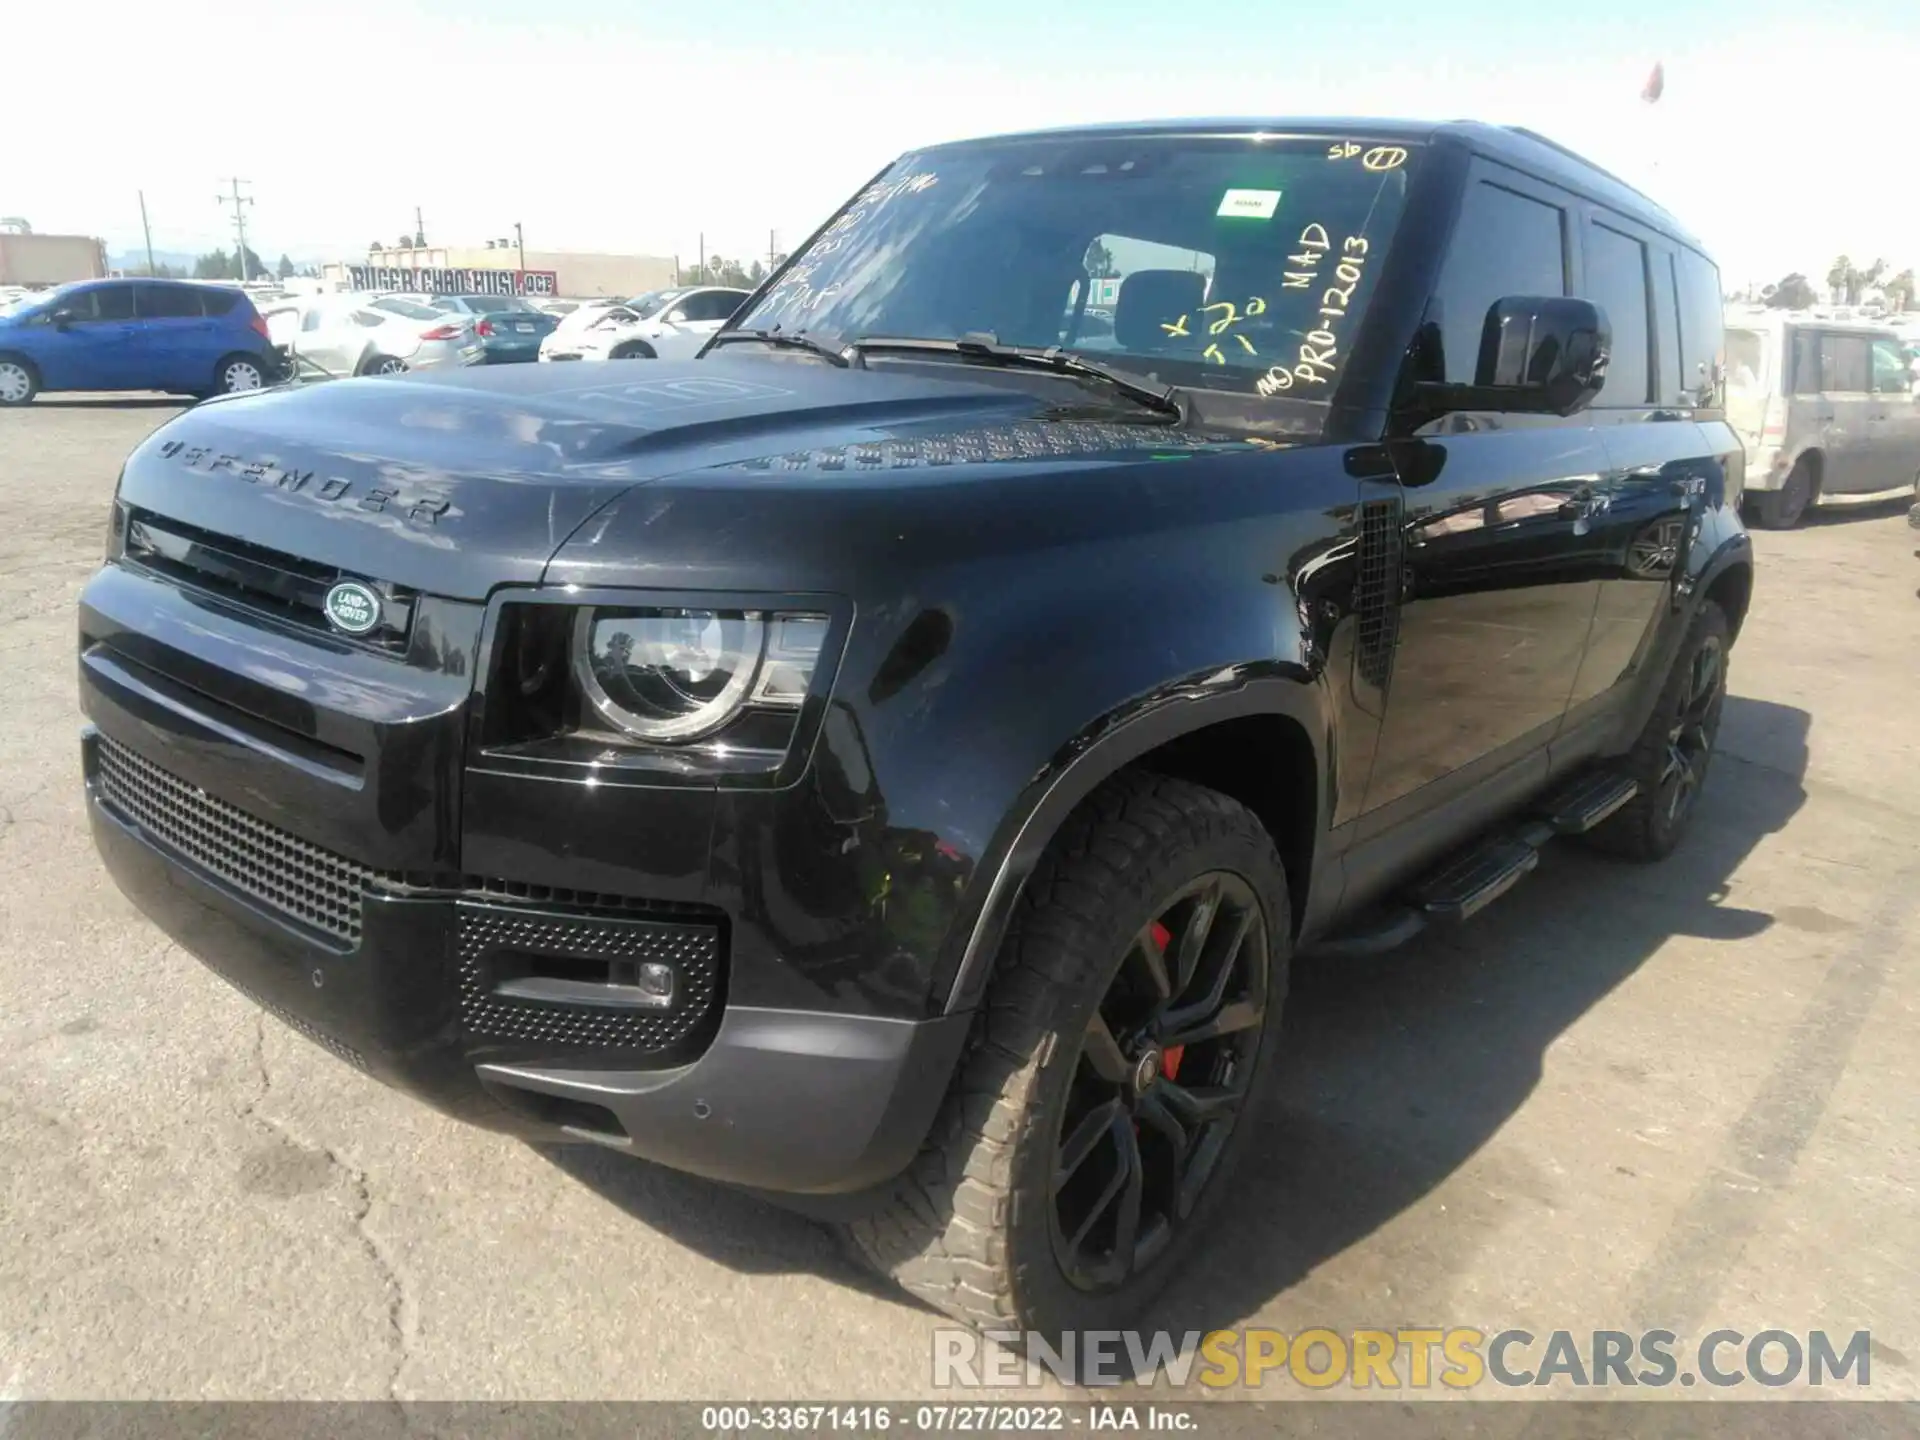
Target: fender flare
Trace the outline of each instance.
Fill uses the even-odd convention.
[[[967,936],[941,1014],[951,1014],[975,1007],[984,993],[999,947],[1026,884],[1067,817],[1099,786],[1130,763],[1173,739],[1224,721],[1261,715],[1282,716],[1300,725],[1313,749],[1321,810],[1326,805],[1327,723],[1320,684],[1302,677],[1265,675],[1238,679],[1218,689],[1184,684],[1154,693],[1121,713],[1092,723],[1058,752],[1055,760],[1029,784],[1012,813],[1022,816],[1009,839],[999,847],[978,913],[959,925]],[[1316,817],[1318,834],[1325,834],[1324,817]]]

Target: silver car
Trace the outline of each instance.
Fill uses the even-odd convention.
[[[296,365],[310,376],[342,377],[472,365],[480,362],[485,354],[471,320],[390,296],[339,294],[316,297],[291,308],[293,321],[281,321],[280,313],[267,317],[274,340],[288,350]]]
[[[1806,313],[1730,312],[1726,318],[1727,417],[1747,450],[1746,503],[1758,523],[1769,528],[1791,528],[1821,499],[1877,497],[1920,485],[1920,404],[1907,346],[1891,328],[1825,319]]]

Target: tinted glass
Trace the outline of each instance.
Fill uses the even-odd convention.
[[[1681,324],[1681,378],[1679,387],[1700,407],[1718,406],[1724,399],[1722,333],[1724,306],[1719,272],[1712,262],[1691,250],[1683,250],[1676,256]]]
[[[1793,368],[1792,393],[1802,395],[1817,395],[1822,388],[1821,348],[1819,332],[1805,329],[1797,329],[1792,332],[1792,362]]]
[[[1469,188],[1438,289],[1446,381],[1474,383],[1483,326],[1490,306],[1505,296],[1558,296],[1566,294],[1562,209],[1483,181]]]
[[[186,287],[149,284],[133,286],[138,316],[144,319],[165,319],[202,318],[203,314],[198,291]]]
[[[96,289],[86,289],[69,292],[62,292],[49,304],[49,311],[58,310],[76,320],[86,321],[97,318]]]
[[[734,313],[747,296],[744,292],[728,291],[714,291],[689,297],[683,306],[690,321],[723,321]]]
[[[105,321],[134,319],[133,287],[129,285],[108,285],[97,288],[94,292],[98,318]]]
[[[1655,400],[1662,405],[1672,405],[1681,398],[1682,375],[1680,357],[1678,300],[1673,255],[1656,251],[1649,256],[1654,285],[1653,292],[1657,374],[1655,380]]]
[[[1869,389],[1869,344],[1866,337],[1826,333],[1820,336],[1821,390],[1830,393],[1866,393]]]
[[[231,313],[242,299],[241,292],[216,288],[206,288],[198,291],[205,313],[210,316],[223,316]],[[250,301],[247,308],[251,308]]]
[[[839,338],[888,336],[946,339],[987,331],[1008,345],[1055,345],[1093,240],[1104,235],[1135,237],[1166,249],[1218,256],[1211,280],[1191,270],[1141,266],[1126,254],[1113,257],[1128,272],[1116,298],[1114,344],[1102,352],[1173,383],[1325,401],[1352,346],[1403,205],[1409,172],[1422,162],[1417,151],[1343,143],[1104,135],[971,145],[909,155],[860,194],[738,322],[745,329],[773,328]]]
[[[1892,338],[1874,339],[1871,343],[1871,368],[1873,390],[1878,393],[1908,393],[1913,389],[1913,383],[1905,348],[1900,342]]]
[[[470,296],[460,298],[459,305],[469,312],[490,314],[503,313],[527,313],[533,309],[523,298],[516,296]]]
[[[447,312],[430,306],[386,295],[371,302],[373,307],[414,320],[442,320]]]
[[[1588,228],[1585,261],[1587,297],[1604,309],[1612,331],[1612,349],[1604,385],[1597,403],[1602,406],[1627,406],[1647,403],[1651,396],[1651,361],[1645,247],[1641,242],[1603,225],[1595,224]]]

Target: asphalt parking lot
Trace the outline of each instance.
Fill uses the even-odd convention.
[[[1920,737],[1913,714],[1920,559],[1898,509],[1825,513],[1798,533],[1758,535],[1760,575],[1698,829],[1666,866],[1640,870],[1565,849],[1472,928],[1372,961],[1297,975],[1275,1109],[1213,1250],[1152,1317],[1163,1328],[1443,1326],[1872,1332],[1872,1394],[1920,1398]],[[107,499],[124,453],[177,409],[168,402],[60,397],[0,415],[0,1378],[0,1398],[899,1398],[930,1394],[932,1316],[868,1280],[823,1229],[745,1197],[596,1152],[547,1152],[455,1125],[367,1080],[279,1025],[163,941],[107,884],[84,832],[77,762],[72,603],[99,553]]]

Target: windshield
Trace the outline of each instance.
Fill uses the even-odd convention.
[[[462,296],[462,301],[469,310],[488,314],[507,313],[530,313],[534,309],[519,296]]]
[[[413,320],[440,320],[445,318],[444,313],[429,306],[396,297],[389,296],[378,298],[371,302],[372,306]]]
[[[1221,139],[1210,137],[1084,137],[981,144],[909,155],[869,186],[737,323],[739,328],[801,331],[838,341],[877,336],[950,339],[983,331],[1012,346],[1065,346],[1183,385],[1325,400],[1350,349],[1400,212],[1417,151],[1362,141]]]
[[[1741,329],[1729,329],[1725,332],[1726,364],[1729,387],[1738,390],[1758,389],[1767,379],[1765,337],[1759,332]]]

